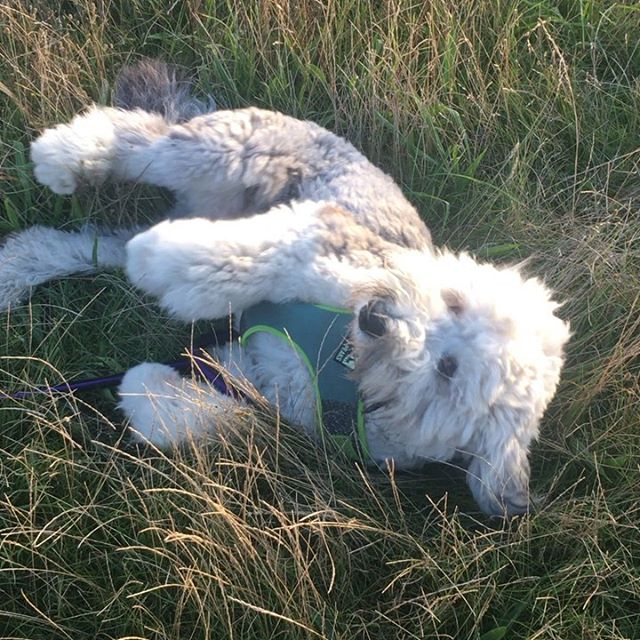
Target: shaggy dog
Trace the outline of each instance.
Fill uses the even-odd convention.
[[[391,178],[375,167],[349,143],[317,125],[256,108],[214,111],[189,96],[188,89],[166,65],[147,62],[125,70],[119,78],[115,108],[95,106],[66,123],[47,130],[30,147],[36,179],[59,194],[72,194],[80,184],[96,185],[110,179],[162,186],[175,193],[177,216],[146,230],[109,233],[88,228],[74,234],[37,226],[8,238],[0,252],[0,307],[5,309],[28,294],[30,286],[71,273],[123,266],[133,285],[156,298],[162,307],[184,321],[238,316],[259,303],[298,301],[347,308],[353,313],[348,335],[354,368],[352,373],[365,409],[364,427],[371,461],[382,465],[392,459],[397,469],[412,469],[427,461],[466,460],[468,484],[480,507],[489,515],[520,514],[530,507],[528,450],[559,381],[569,328],[556,314],[550,291],[537,279],[524,278],[518,268],[500,268],[432,247],[429,231]],[[120,389],[121,407],[138,437],[163,445],[212,429],[243,400],[218,393],[204,383],[183,379],[167,365],[144,363],[128,371]],[[228,368],[250,381],[289,420],[316,435],[319,421],[311,371],[276,337],[265,332],[246,343],[219,348],[215,356]]]

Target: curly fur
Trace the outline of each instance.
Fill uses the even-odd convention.
[[[351,336],[357,356],[356,379],[365,402],[376,409],[367,415],[367,438],[375,462],[393,459],[397,469],[409,469],[431,460],[448,460],[461,454],[468,462],[467,481],[480,507],[489,514],[515,514],[529,509],[528,449],[559,380],[569,326],[556,316],[551,293],[539,280],[525,278],[518,268],[497,268],[468,256],[433,250],[428,230],[395,183],[344,140],[313,123],[254,108],[208,113],[182,121],[180,104],[193,104],[184,93],[168,99],[177,85],[165,67],[150,63],[125,74],[126,93],[137,97],[119,104],[143,108],[140,99],[154,85],[162,103],[174,107],[127,110],[94,106],[68,123],[46,130],[30,147],[35,176],[57,193],[71,194],[80,184],[97,184],[108,179],[150,183],[176,192],[182,215],[200,217],[165,221],[145,231],[108,234],[90,228],[74,234],[39,228],[28,229],[10,239],[0,253],[0,307],[6,308],[26,295],[30,286],[69,273],[123,265],[133,285],[156,297],[160,305],[183,320],[227,317],[261,301],[298,300],[344,306],[355,310]],[[183,380],[164,365],[146,363],[129,371],[121,385],[121,406],[138,437],[165,444],[215,428],[221,417],[238,408],[237,400],[220,396],[203,384]],[[249,380],[288,419],[315,433],[312,386],[305,366],[267,335],[261,335],[243,350],[227,347],[215,354],[226,366]],[[374,308],[375,332],[365,325]]]

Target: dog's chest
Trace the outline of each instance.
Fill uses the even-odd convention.
[[[349,376],[356,365],[348,335],[352,314],[340,309],[293,302],[282,305],[262,304],[245,312],[240,322],[242,354],[242,372],[281,413],[287,420],[300,424],[313,435],[321,423],[331,436],[350,436],[356,423],[358,410],[358,395],[356,386]]]

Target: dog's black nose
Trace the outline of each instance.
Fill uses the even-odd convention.
[[[452,378],[456,372],[458,367],[458,362],[456,358],[450,355],[446,354],[439,359],[436,367],[439,374],[448,379]]]
[[[382,311],[380,301],[369,301],[360,311],[358,317],[358,324],[361,331],[373,337],[382,337],[387,331],[386,316]]]

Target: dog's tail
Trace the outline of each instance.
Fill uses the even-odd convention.
[[[123,268],[126,256],[125,245],[140,229],[128,229],[110,233],[91,227],[75,232],[67,232],[42,226],[34,226],[18,233],[8,236],[0,247],[0,313],[28,298],[32,287],[54,279],[78,273],[95,273],[106,269]]]
[[[161,114],[169,123],[178,123],[187,121],[196,116],[211,112],[216,110],[216,103],[211,96],[201,99],[194,97],[191,92],[193,85],[193,80],[177,67],[158,60],[144,59],[133,65],[124,67],[116,78],[113,100],[115,106],[129,110],[138,109]]]

